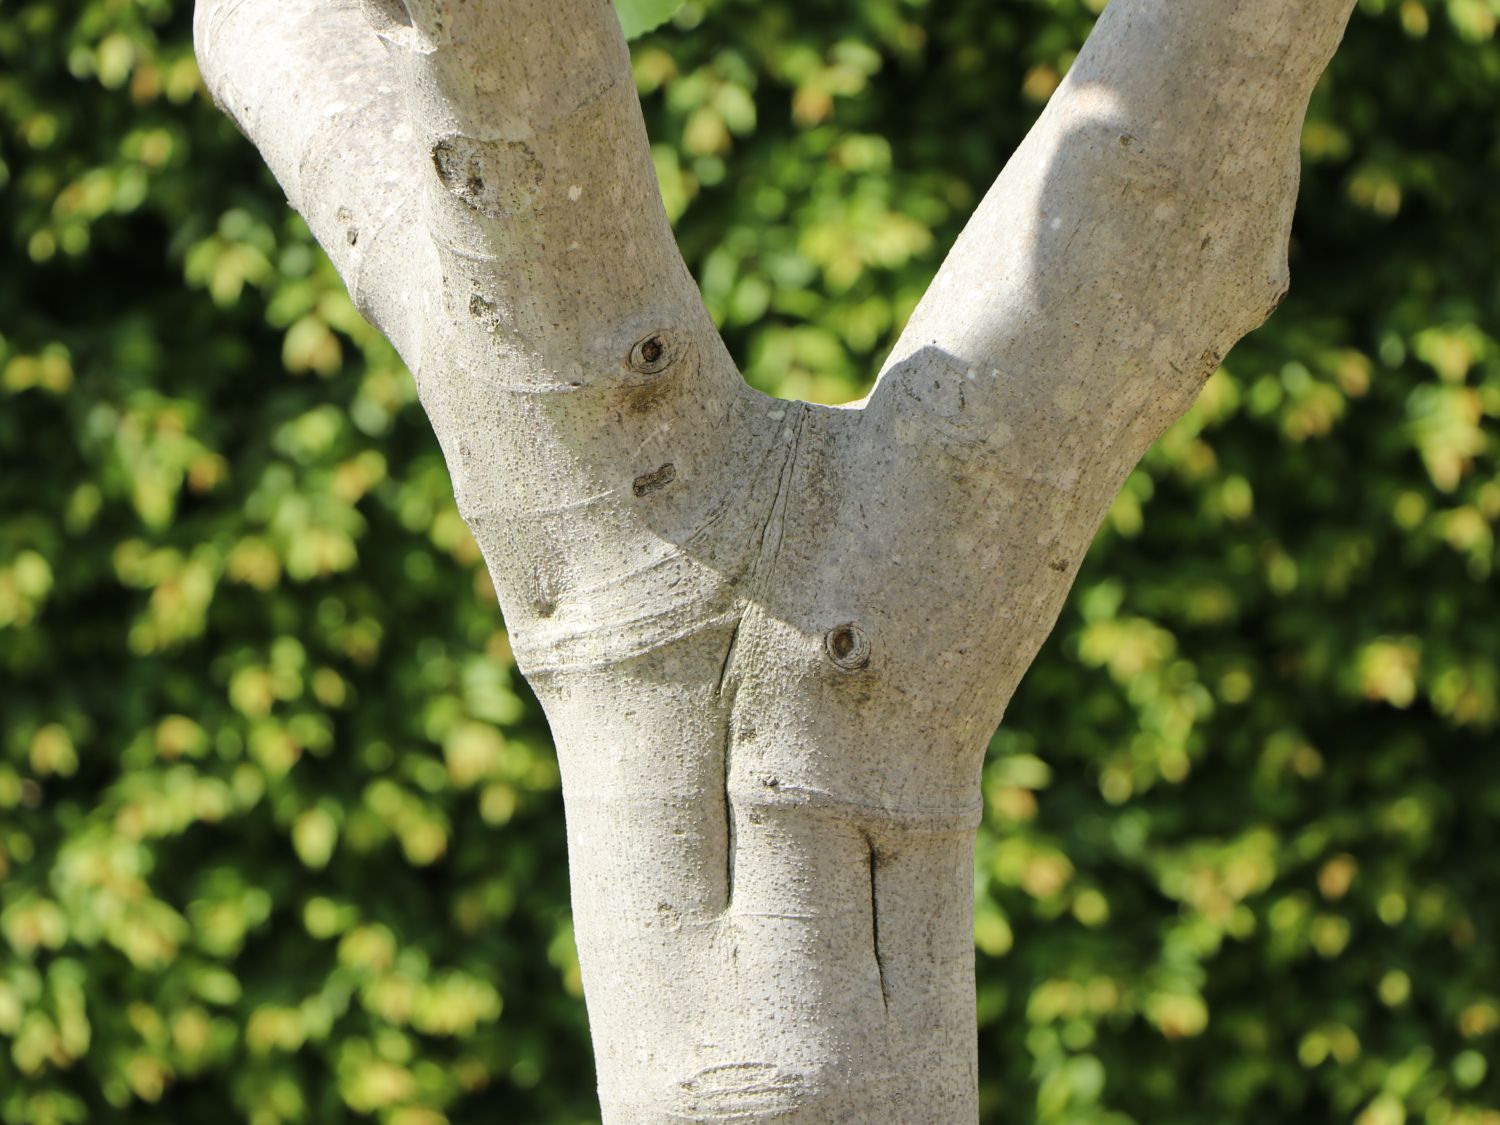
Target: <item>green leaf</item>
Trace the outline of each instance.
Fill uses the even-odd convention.
[[[627,39],[633,39],[655,28],[667,20],[682,6],[683,0],[615,0],[615,7]]]

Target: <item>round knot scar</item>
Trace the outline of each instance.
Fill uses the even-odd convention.
[[[657,331],[636,342],[632,347],[629,358],[629,366],[637,372],[644,374],[655,374],[664,370],[672,361],[673,357],[670,337],[665,332]]]
[[[871,646],[867,634],[854,623],[845,623],[836,626],[825,635],[824,644],[825,653],[832,664],[842,672],[855,672],[867,666],[871,655]]]

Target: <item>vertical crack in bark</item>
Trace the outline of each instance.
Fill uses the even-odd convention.
[[[882,1001],[885,1010],[889,1012],[889,996],[881,948],[879,924],[879,911],[877,885],[878,852],[874,842],[867,837],[869,868],[870,900],[870,910],[872,933],[872,947],[879,983]]]
[[[715,697],[723,712],[723,786],[722,797],[725,826],[725,914],[731,911],[734,893],[736,840],[734,803],[730,790],[734,733],[734,709],[738,685],[731,678],[731,666],[745,616],[752,610],[760,592],[768,581],[781,543],[787,505],[808,410],[804,403],[789,402],[784,408],[796,412],[795,419],[782,430],[787,448],[777,479],[776,490],[760,532],[747,589],[748,596],[740,617],[732,629],[715,689]]]
[[[722,757],[723,777],[722,797],[725,826],[725,914],[732,907],[734,889],[735,841],[734,811],[730,788],[731,757],[733,741],[733,708],[736,686],[728,680],[743,620],[743,613],[731,630],[715,690],[715,698],[723,709],[724,732]]]
[[[730,780],[732,741],[732,733],[726,719],[726,733],[724,742],[723,765],[724,776],[723,791],[723,800],[725,824],[725,900],[724,911],[727,915],[732,909],[734,891],[736,838],[735,815],[732,797],[730,791]]]
[[[725,654],[721,666],[715,691],[715,698],[724,702],[728,676],[737,641],[740,628],[743,622],[743,615],[735,623],[731,631]],[[732,704],[732,691],[729,700]],[[726,715],[726,727],[728,717]]]
[[[785,514],[808,410],[804,403],[788,403],[787,408],[797,410],[796,420],[784,430],[788,438],[786,455],[778,477],[776,492],[760,534],[751,586],[752,600],[758,595],[761,587],[770,577],[770,572],[779,553],[785,522]],[[771,534],[774,527],[776,532],[774,542]]]

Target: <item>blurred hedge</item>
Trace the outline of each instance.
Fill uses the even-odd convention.
[[[0,1114],[5,1125],[75,1122],[585,1122],[596,1118],[567,906],[558,779],[538,709],[515,674],[491,593],[406,374],[349,302],[250,149],[205,101],[190,57],[188,0],[13,0],[0,9]],[[1500,390],[1500,0],[1366,0],[1311,112],[1291,299],[1212,379],[1200,404],[1133,475],[993,748],[977,876],[982,1085],[987,1123],[1172,1125],[1211,1122],[1500,1123],[1500,601],[1495,580]],[[714,314],[755,385],[832,402],[858,395],[966,214],[1070,62],[1100,4],[1062,0],[721,0],[690,4],[634,52],[667,205]]]

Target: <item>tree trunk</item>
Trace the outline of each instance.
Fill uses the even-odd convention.
[[[680,1122],[955,1123],[977,1120],[971,865],[983,751],[1017,682],[1053,624],[1083,554],[1122,480],[1153,440],[1188,406],[1232,343],[1266,317],[1283,294],[1302,114],[1354,0],[1115,0],[1034,129],[976,212],[864,402],[842,409],[769,399],[744,385],[702,305],[660,205],[624,40],[606,0],[199,0],[196,33],[202,70],[217,99],[253,140],[346,279],[355,302],[401,349],[446,455],[461,510],[487,558],[521,668],[546,708],[562,764],[577,937],[609,1125]]]

